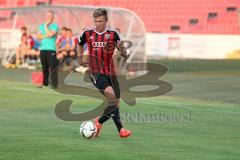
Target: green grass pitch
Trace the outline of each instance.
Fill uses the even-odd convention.
[[[60,101],[67,98],[74,100],[72,111],[76,112],[88,110],[97,105],[99,101],[94,99],[81,96],[64,95],[47,88],[42,89],[34,87],[30,82],[30,72],[25,70],[5,70],[0,67],[0,160],[87,160],[97,160],[101,159],[112,160],[194,160],[237,160],[240,156],[240,70],[240,61],[220,60],[205,61],[201,60],[164,60],[160,62],[169,68],[169,72],[160,78],[171,83],[174,87],[173,91],[163,96],[137,99],[137,105],[132,107],[126,105],[122,100],[121,105],[121,110],[124,126],[133,131],[133,135],[127,139],[120,139],[114,124],[111,119],[104,125],[99,138],[87,140],[80,136],[79,131],[80,122],[68,122],[60,120],[55,116],[54,107]],[[141,117],[135,117],[139,113]],[[160,63],[156,61],[153,63]]]

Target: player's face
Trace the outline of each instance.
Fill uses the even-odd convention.
[[[27,30],[25,29],[23,29],[21,30],[22,34],[27,34]]]
[[[61,35],[64,37],[68,36],[67,35],[67,31],[64,29],[61,30]]]
[[[51,12],[47,12],[45,15],[45,20],[49,22],[52,22],[54,18],[53,13]]]
[[[94,18],[94,22],[96,29],[96,31],[101,32],[103,32],[106,28],[107,22],[104,16],[98,16],[100,17],[96,17]]]
[[[68,30],[67,32],[67,36],[70,37],[72,37],[72,32]]]

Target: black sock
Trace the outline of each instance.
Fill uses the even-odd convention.
[[[99,123],[102,124],[111,118],[111,114],[114,110],[115,108],[116,107],[114,102],[109,102],[108,106],[106,107],[103,114],[99,119]]]
[[[112,118],[118,130],[119,133],[120,131],[123,126],[121,122],[120,117],[119,108],[117,107],[111,112]]]
[[[104,115],[100,117],[98,121],[99,121],[100,124],[102,124],[111,118],[111,115],[109,114],[105,115]]]

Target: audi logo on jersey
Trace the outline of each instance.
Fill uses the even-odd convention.
[[[107,42],[92,42],[92,46],[96,48],[101,48],[106,46],[107,44]]]

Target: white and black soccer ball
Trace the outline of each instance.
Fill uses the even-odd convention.
[[[80,133],[84,138],[88,138],[89,139],[93,137],[97,132],[97,128],[93,122],[91,121],[87,121],[83,122],[80,126]]]

